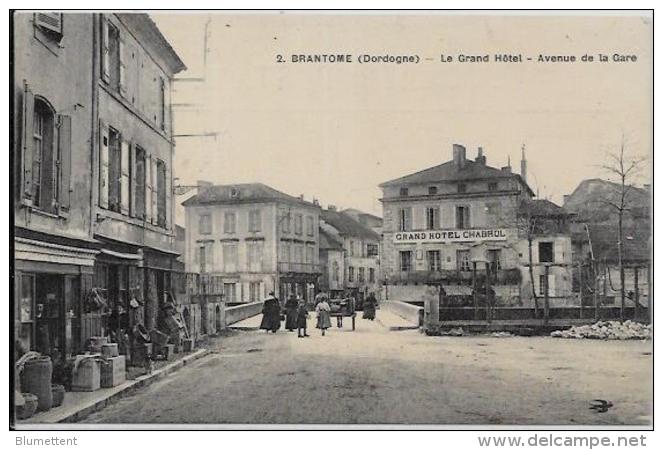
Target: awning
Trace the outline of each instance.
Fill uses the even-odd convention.
[[[100,251],[97,250],[57,244],[31,239],[16,237],[15,242],[14,256],[16,260],[20,260],[59,264],[65,264],[91,267],[94,265],[95,257]]]
[[[124,253],[102,248],[100,253],[122,259],[139,261],[143,259],[143,255],[136,253]]]

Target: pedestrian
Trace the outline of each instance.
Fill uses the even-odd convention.
[[[321,330],[322,336],[325,336],[325,330],[331,327],[330,314],[331,309],[326,297],[321,297],[319,302],[316,306],[317,325],[315,326]]]
[[[308,312],[305,301],[300,298],[298,303],[296,319],[298,331],[298,338],[306,337],[310,337],[307,333],[307,324]]]
[[[362,318],[370,320],[374,320],[376,316],[376,309],[377,301],[373,292],[371,292],[363,302],[363,313]]]
[[[274,295],[273,290],[264,301],[262,311],[263,317],[260,325],[260,329],[263,329],[269,332],[275,333],[280,327],[280,304],[278,300]]]
[[[297,327],[298,301],[293,294],[288,299],[285,304],[286,314],[285,327],[287,330],[292,332]]]

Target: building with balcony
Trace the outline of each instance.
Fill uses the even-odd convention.
[[[201,186],[197,194],[183,202],[186,214],[186,271],[203,274],[210,284],[209,293],[221,293],[226,303],[248,302],[262,300],[272,289],[282,301],[289,295],[299,295],[312,302],[320,273],[319,258],[319,232],[318,228],[320,208],[316,203],[306,201],[302,197],[294,197],[260,183],[228,185]]]
[[[555,209],[552,214],[548,208],[542,208],[542,201],[533,200],[534,195],[526,180],[526,163],[524,149],[520,174],[513,173],[510,165],[500,168],[490,167],[481,147],[474,161],[467,158],[465,146],[453,145],[453,159],[440,165],[381,184],[384,218],[381,262],[387,298],[419,302],[438,296],[444,296],[463,304],[473,301],[472,296],[478,280],[491,285],[499,302],[504,305],[530,305],[539,296],[557,297],[564,300],[571,294],[571,240],[565,224],[565,211],[549,202]],[[551,221],[555,227],[542,227]]]
[[[368,293],[372,291],[378,294],[381,282],[381,278],[379,254],[380,235],[348,214],[337,210],[335,206],[329,205],[327,209],[321,212],[320,228],[328,237],[328,242],[342,246],[342,259],[339,271],[343,276],[336,277],[336,253],[327,253],[333,258],[326,262],[331,271],[332,281],[338,278],[340,282],[334,286],[330,285],[329,290],[332,295],[342,295],[355,297],[360,304]]]

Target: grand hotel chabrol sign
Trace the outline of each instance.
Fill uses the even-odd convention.
[[[508,239],[509,235],[509,230],[501,228],[488,228],[486,229],[465,229],[420,231],[400,232],[395,233],[394,238],[394,243],[439,243],[462,242],[475,241],[473,242],[494,241],[504,241]]]

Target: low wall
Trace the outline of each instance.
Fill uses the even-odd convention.
[[[261,313],[262,312],[263,302],[259,301],[225,308],[225,315],[224,326],[227,326],[245,319],[252,317]]]
[[[400,301],[384,301],[380,303],[380,309],[385,309],[414,324],[419,326],[423,325],[424,308]]]

